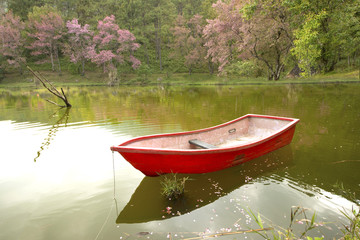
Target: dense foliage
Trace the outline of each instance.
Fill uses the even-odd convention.
[[[314,1],[302,0],[157,0],[106,0],[102,1],[88,0],[60,0],[56,1],[42,0],[5,0],[2,7],[3,11],[0,23],[0,51],[1,71],[18,68],[21,73],[24,62],[42,64],[49,61],[52,70],[61,73],[62,65],[66,65],[67,69],[77,69],[78,73],[84,75],[86,71],[92,71],[96,65],[104,72],[136,72],[140,75],[158,72],[208,72],[212,73],[217,70],[219,74],[236,74],[244,76],[267,76],[269,80],[277,80],[295,69],[300,69],[303,76],[333,71],[338,63],[346,61],[349,67],[356,65],[360,49],[360,0],[318,0]]]

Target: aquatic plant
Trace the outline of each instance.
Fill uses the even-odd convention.
[[[337,183],[332,186],[335,188],[336,193],[337,193],[343,196],[356,204],[358,208],[357,210],[353,207],[350,213],[348,213],[345,209],[340,211],[349,221],[349,225],[343,225],[344,229],[342,229],[344,236],[342,239],[348,240],[359,240],[360,238],[360,201],[356,196],[355,192],[353,192],[349,189],[345,188],[344,184],[341,182],[335,182]]]
[[[291,208],[290,223],[287,229],[283,229],[276,231],[278,232],[272,231],[272,239],[276,240],[287,239],[302,239],[305,237],[310,240],[314,238],[307,236],[307,232],[317,227],[319,225],[315,222],[316,216],[315,212],[312,216],[310,220],[306,213],[307,209],[302,207],[297,206]],[[294,233],[293,228],[294,223],[299,223],[304,224],[305,228],[299,237]],[[264,224],[260,216],[260,214],[256,215],[250,210],[248,212],[258,225],[264,230]],[[266,232],[255,231],[265,239],[271,239]],[[319,240],[323,239],[323,237],[315,237],[314,240]],[[301,216],[301,219],[296,219]]]
[[[333,186],[335,190],[335,193],[342,196],[347,199],[353,202],[358,205],[360,205],[360,203],[359,199],[357,199],[355,192],[353,192],[349,189],[348,189],[344,186],[343,182],[341,182],[337,181]]]
[[[344,216],[350,221],[350,224],[348,225],[344,225],[344,229],[342,231],[344,235],[345,236],[341,239],[348,240],[359,240],[360,238],[360,209],[356,210],[353,208],[351,212],[352,213],[348,213],[344,210],[345,211],[341,211]]]
[[[162,190],[162,195],[170,199],[176,199],[182,195],[184,193],[185,189],[185,183],[189,178],[190,177],[177,178],[177,174],[169,174],[169,176],[165,176],[163,180],[162,182],[161,180]]]

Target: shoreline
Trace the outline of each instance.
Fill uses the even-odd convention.
[[[155,74],[148,76],[145,80],[134,74],[124,74],[120,76],[120,81],[112,86],[109,85],[109,81],[107,75],[98,73],[91,72],[83,76],[64,73],[60,76],[55,72],[41,71],[42,75],[46,77],[51,82],[56,86],[62,87],[83,86],[105,86],[111,87],[126,86],[155,86],[159,85],[180,86],[225,86],[268,85],[301,84],[325,84],[356,83],[360,83],[360,80],[358,76],[358,71],[340,73],[336,73],[324,75],[319,75],[309,78],[297,77],[299,78],[285,78],[275,81],[274,80],[270,81],[265,78],[247,78],[232,76],[222,76],[212,75],[205,73],[195,73],[191,75],[184,73],[175,73],[168,76],[165,74]],[[40,85],[36,83],[34,76],[28,73],[23,75],[17,74],[11,74],[0,81],[0,88],[26,88],[39,87]]]

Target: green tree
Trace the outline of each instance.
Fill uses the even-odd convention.
[[[76,15],[76,13],[74,10],[76,9],[76,5],[78,1],[79,0],[55,0],[57,1],[49,0],[43,0],[45,5],[50,5],[56,8],[61,14],[64,19],[67,20],[73,19]]]
[[[199,14],[203,16],[205,20],[206,19],[214,19],[216,17],[216,13],[213,7],[211,6],[217,1],[215,0],[203,0],[201,4],[201,12]]]
[[[137,51],[136,55],[141,57],[143,63],[150,65],[151,59],[150,53],[151,45],[152,28],[151,21],[148,11],[149,6],[146,1],[140,0],[119,0],[118,3],[118,9],[116,13],[118,22],[120,26],[132,32],[136,37],[137,41],[142,46]]]
[[[312,2],[305,0],[297,0],[295,1],[284,1],[284,5],[292,12],[293,22],[292,28],[295,33],[294,45],[293,52],[298,59],[303,71],[308,72],[311,66],[322,72],[328,72],[333,71],[337,62],[343,57],[344,49],[346,49],[354,43],[354,36],[356,36],[358,31],[356,24],[356,16],[358,13],[359,0],[345,0],[341,1],[335,0],[319,0]],[[307,50],[307,54],[301,54],[303,50]]]
[[[7,11],[7,2],[5,1],[1,1],[0,4],[0,16],[4,15]]]
[[[163,0],[121,0],[117,3],[119,7],[116,13],[119,25],[132,31],[141,45],[142,46],[137,53],[138,56],[141,55],[142,61],[145,63],[158,66],[156,68],[162,71],[164,67],[164,52],[168,53],[168,43],[171,35],[170,30],[175,18],[175,6],[171,1]]]
[[[8,0],[8,8],[11,9],[14,14],[14,15],[18,16],[23,20],[27,20],[29,11],[35,7],[35,6],[39,7],[44,5],[44,0]]]
[[[306,76],[310,76],[312,69],[316,68],[317,62],[321,56],[321,40],[319,35],[321,23],[321,19],[325,17],[326,13],[323,12],[317,15],[308,14],[307,18],[304,22],[302,28],[295,30],[295,35],[294,46],[292,49],[293,54],[295,55],[298,61],[298,65],[302,71],[301,75]]]
[[[195,15],[200,13],[202,9],[202,7],[203,1],[195,0],[172,0],[173,3],[176,9],[176,14],[184,16],[187,19],[189,19]]]
[[[94,28],[95,30],[97,25],[98,20],[102,19],[107,15],[105,14],[102,18],[98,16],[97,15],[98,1],[94,0],[76,0],[75,6],[74,10],[75,14],[74,18],[77,18],[80,24],[85,25],[83,24],[88,24]]]
[[[155,45],[156,58],[158,62],[159,66],[159,70],[162,71],[163,69],[163,51],[162,53],[163,48],[167,46],[168,42],[168,38],[164,37],[171,35],[169,30],[175,18],[175,8],[172,2],[165,0],[149,0],[150,7],[149,16],[152,21],[153,27],[153,41]]]
[[[356,59],[359,55],[360,51],[360,1],[358,1],[353,4],[349,4],[344,10],[340,12],[334,17],[334,21],[338,23],[334,27],[339,34],[338,35],[339,40],[340,44],[340,51],[342,59],[347,57],[348,65],[355,65]]]

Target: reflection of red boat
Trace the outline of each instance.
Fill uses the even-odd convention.
[[[249,114],[242,117],[220,125],[204,129],[186,132],[154,135],[140,137],[132,139],[123,143],[118,146],[112,146],[111,151],[117,151],[130,163],[136,168],[148,176],[155,176],[168,173],[202,173],[215,171],[227,168],[250,160],[289,144],[292,140],[298,119],[270,116]]]
[[[162,183],[164,180],[164,176],[156,177],[144,177],[132,195],[129,201],[117,216],[116,223],[140,223],[171,218],[188,213],[214,202],[220,198],[247,184],[247,182],[268,182],[271,178],[271,182],[282,182],[282,177],[277,174],[271,174],[285,169],[293,165],[293,155],[291,147],[289,145],[260,157],[241,166],[237,166],[210,173],[191,175],[191,180],[186,181],[186,191],[182,197],[174,201],[164,201],[164,197],[160,194],[154,194],[162,191]],[[189,175],[186,174],[177,174],[178,180]],[[172,208],[170,214],[167,210],[168,206]]]

